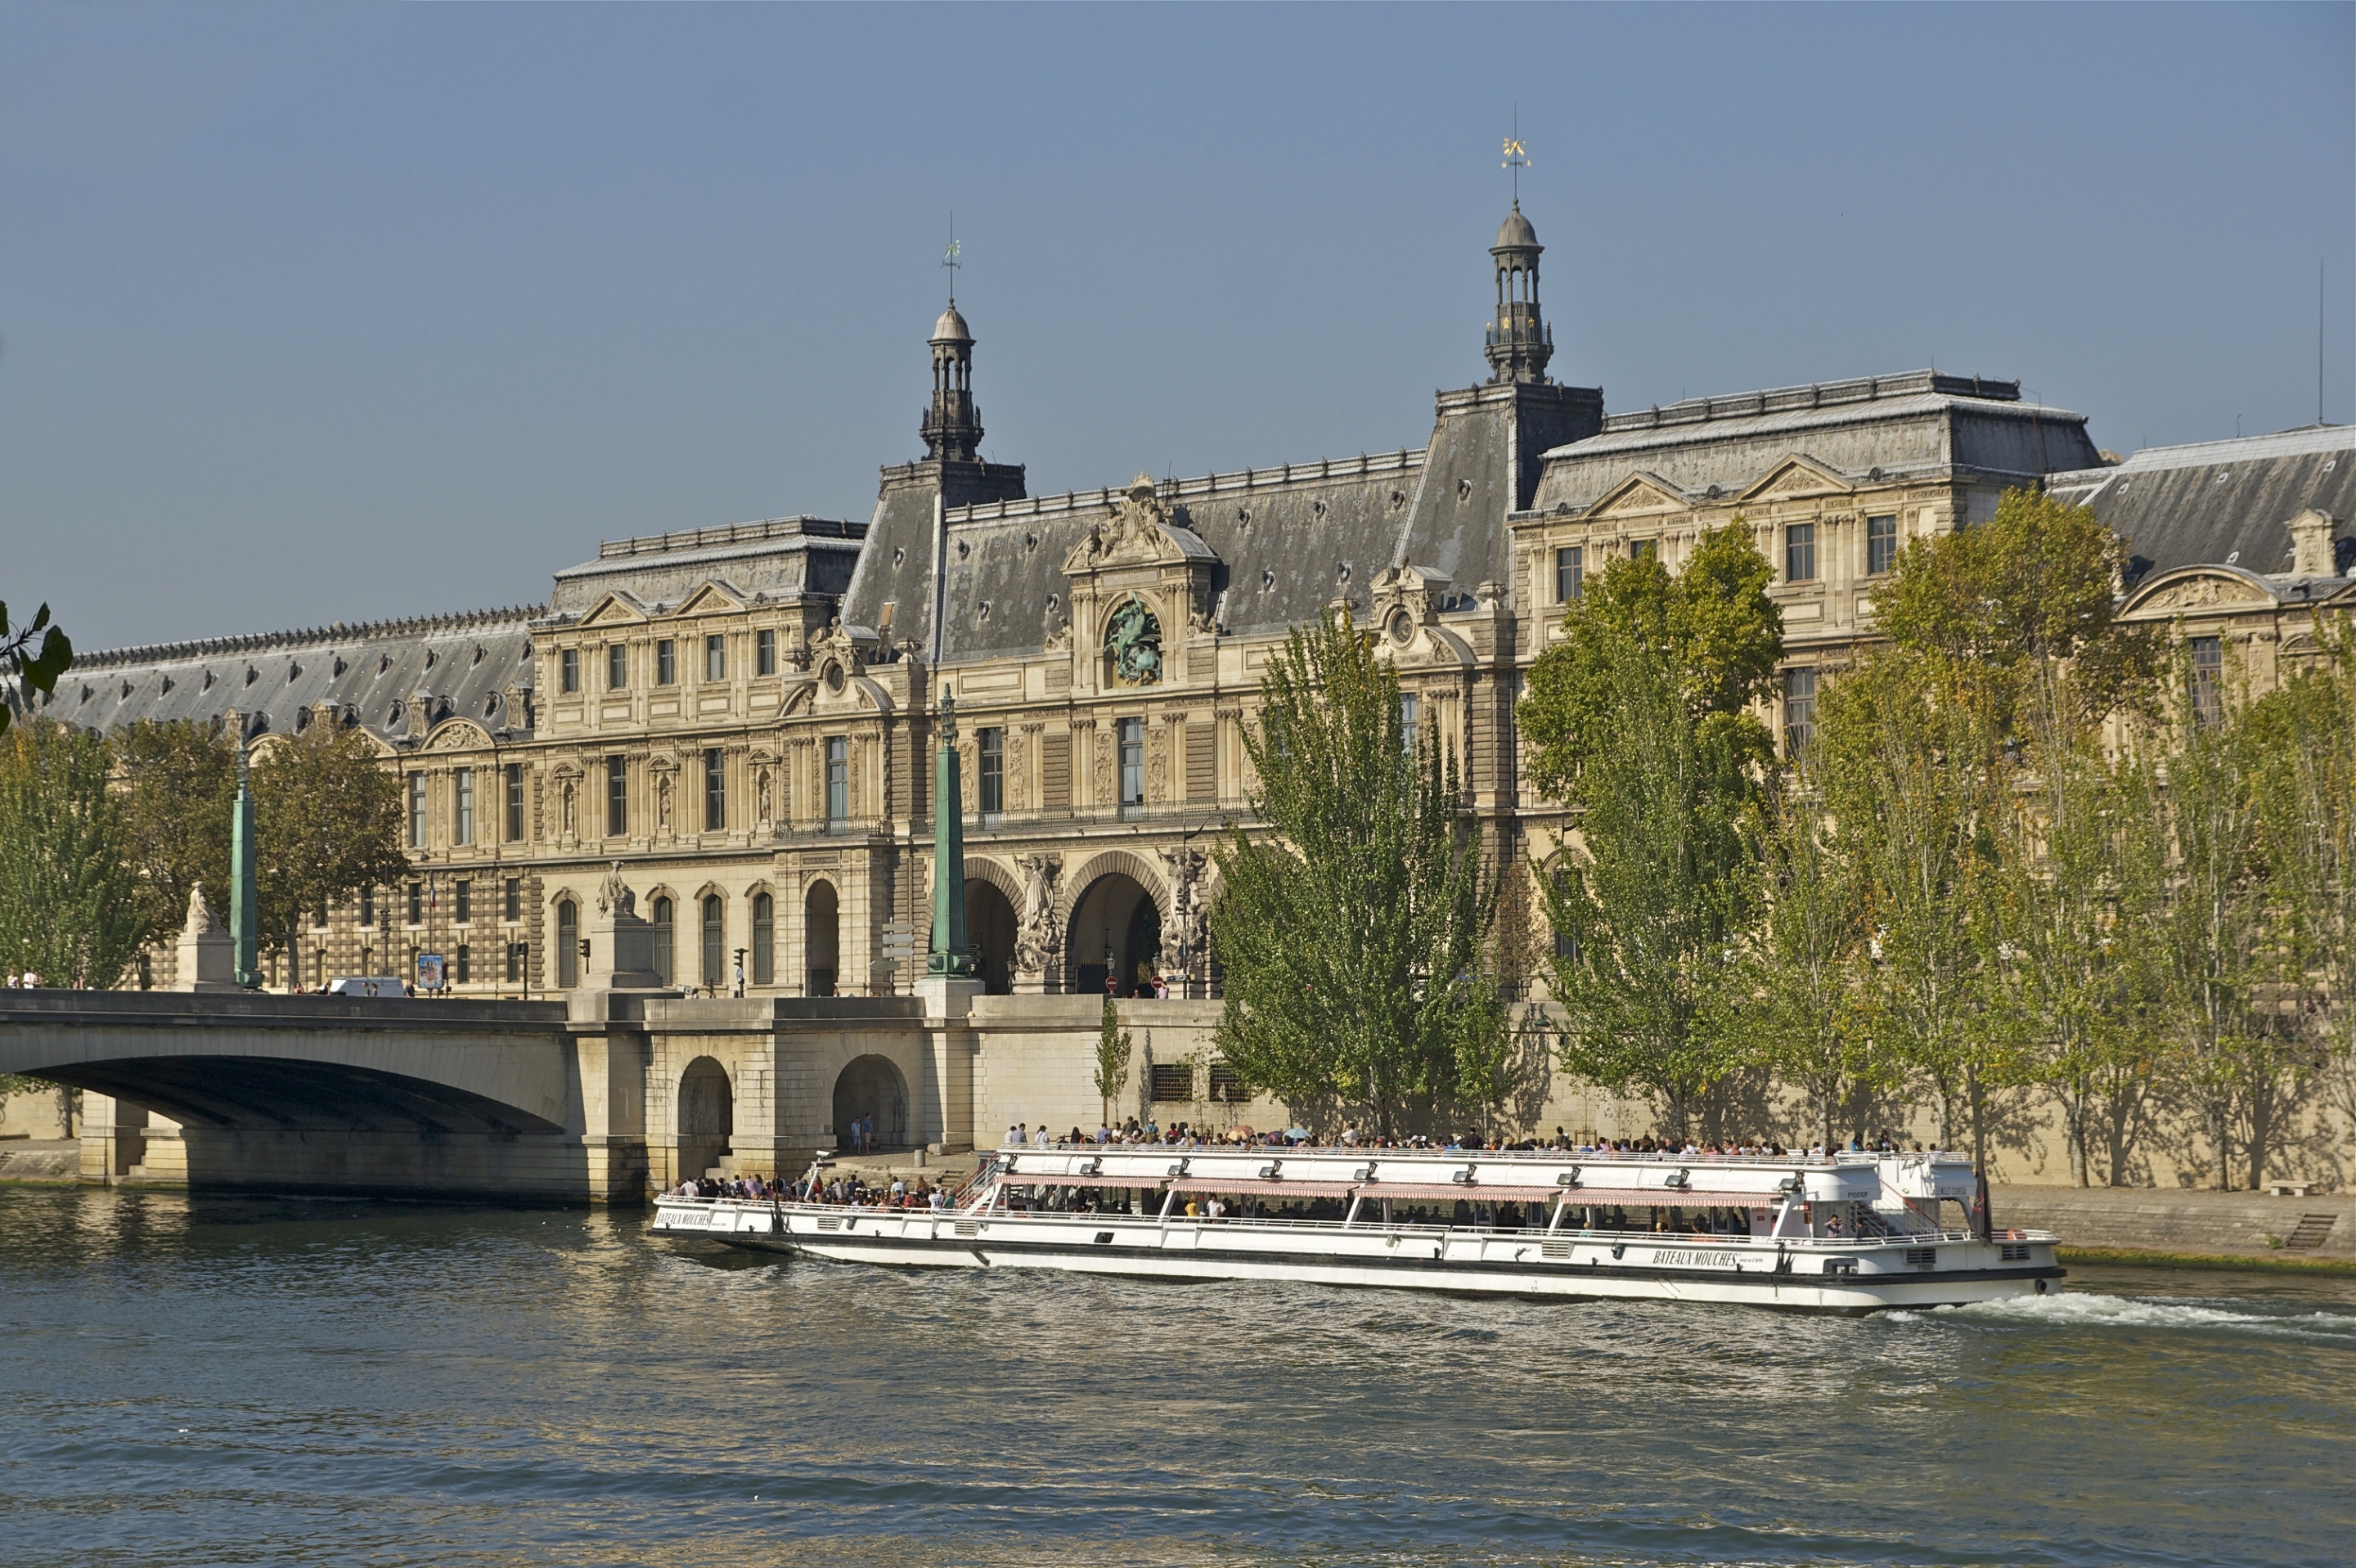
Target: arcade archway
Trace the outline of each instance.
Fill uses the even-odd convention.
[[[1151,981],[1161,962],[1162,932],[1161,913],[1153,898],[1141,884],[1125,873],[1110,872],[1090,884],[1075,905],[1067,930],[1068,972],[1075,995],[1106,995],[1108,976],[1116,978],[1119,996],[1151,995]]]
[[[832,1123],[838,1152],[849,1152],[854,1147],[851,1124],[863,1117],[873,1117],[873,1148],[896,1149],[909,1147],[909,1098],[905,1081],[896,1065],[884,1056],[871,1054],[853,1059],[838,1076],[832,1094]]]
[[[840,966],[839,906],[836,891],[830,882],[819,881],[810,886],[805,901],[804,943],[807,996],[830,997],[837,994]]]
[[[1018,920],[1012,905],[1003,891],[990,881],[973,878],[966,882],[967,919],[967,940],[978,959],[978,973],[990,995],[1011,995]]]

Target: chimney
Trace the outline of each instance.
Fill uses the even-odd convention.
[[[2287,522],[2286,527],[2292,538],[2293,575],[2306,577],[2337,575],[2333,538],[2335,521],[2329,514],[2309,507]]]

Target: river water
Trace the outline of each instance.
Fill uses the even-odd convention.
[[[0,1555],[11,1563],[893,1564],[1170,1563],[2328,1563],[2356,1559],[2356,1279],[2082,1268],[2064,1295],[1997,1307],[1825,1320],[1748,1309],[1468,1300],[1301,1286],[1157,1285],[1010,1273],[916,1274],[740,1256],[647,1239],[637,1216],[0,1188]]]

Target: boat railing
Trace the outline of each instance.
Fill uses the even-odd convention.
[[[1969,1157],[1956,1151],[1842,1150],[1820,1155],[1796,1151],[1776,1154],[1631,1152],[1587,1148],[1473,1149],[1430,1146],[1409,1147],[1355,1145],[1133,1144],[1059,1141],[1046,1145],[1003,1145],[997,1155],[1104,1153],[1156,1157],[1162,1155],[1306,1157],[1320,1157],[1389,1159],[1422,1157],[1489,1163],[1501,1161],[1558,1164],[1576,1162],[1613,1165],[1682,1166],[1703,1164],[1788,1168],[1795,1166],[1824,1168],[1876,1164],[1885,1159],[1912,1157],[1941,1164],[1969,1164]]]

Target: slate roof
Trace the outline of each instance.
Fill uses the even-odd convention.
[[[1583,510],[1634,473],[1645,472],[1700,500],[1746,490],[1789,456],[1802,454],[1856,480],[1966,474],[2016,484],[2062,469],[2087,468],[2099,460],[2080,413],[2019,401],[2019,384],[1922,371],[1694,400],[1608,418],[1601,434],[1547,451],[1535,507]]]
[[[867,525],[807,516],[792,517],[605,542],[597,559],[557,571],[549,613],[569,618],[585,613],[611,592],[623,592],[646,608],[676,605],[706,581],[718,581],[743,598],[787,598],[811,592],[839,597],[847,588]]]
[[[528,734],[528,712],[509,712],[504,688],[533,685],[530,624],[544,609],[531,606],[113,649],[79,654],[43,711],[60,720],[100,731],[143,720],[215,720],[230,709],[261,716],[266,731],[293,734],[301,725],[303,710],[329,700],[351,710],[351,720],[391,741],[406,733],[404,705],[420,690],[432,694],[434,720],[462,715],[492,730]]]
[[[1426,462],[1426,452],[1403,449],[1393,453],[1215,475],[1160,485],[1159,493],[1194,544],[1218,558],[1212,595],[1226,595],[1222,624],[1235,635],[1269,635],[1315,617],[1335,597],[1351,597],[1365,610],[1371,576],[1392,561]],[[1066,618],[1064,560],[1092,528],[1110,520],[1122,491],[1109,488],[954,508],[946,511],[947,546],[941,660],[948,663],[1036,653]]]
[[[2259,575],[2288,572],[2292,545],[2285,523],[2308,508],[2321,510],[2336,519],[2340,570],[2349,571],[2356,553],[2349,537],[2356,513],[2356,426],[2315,426],[2271,434],[2137,451],[2120,464],[2055,474],[2047,480],[2050,494],[2092,507],[2104,525],[2129,541],[2129,583],[2179,567],[2198,563],[2233,563]]]

